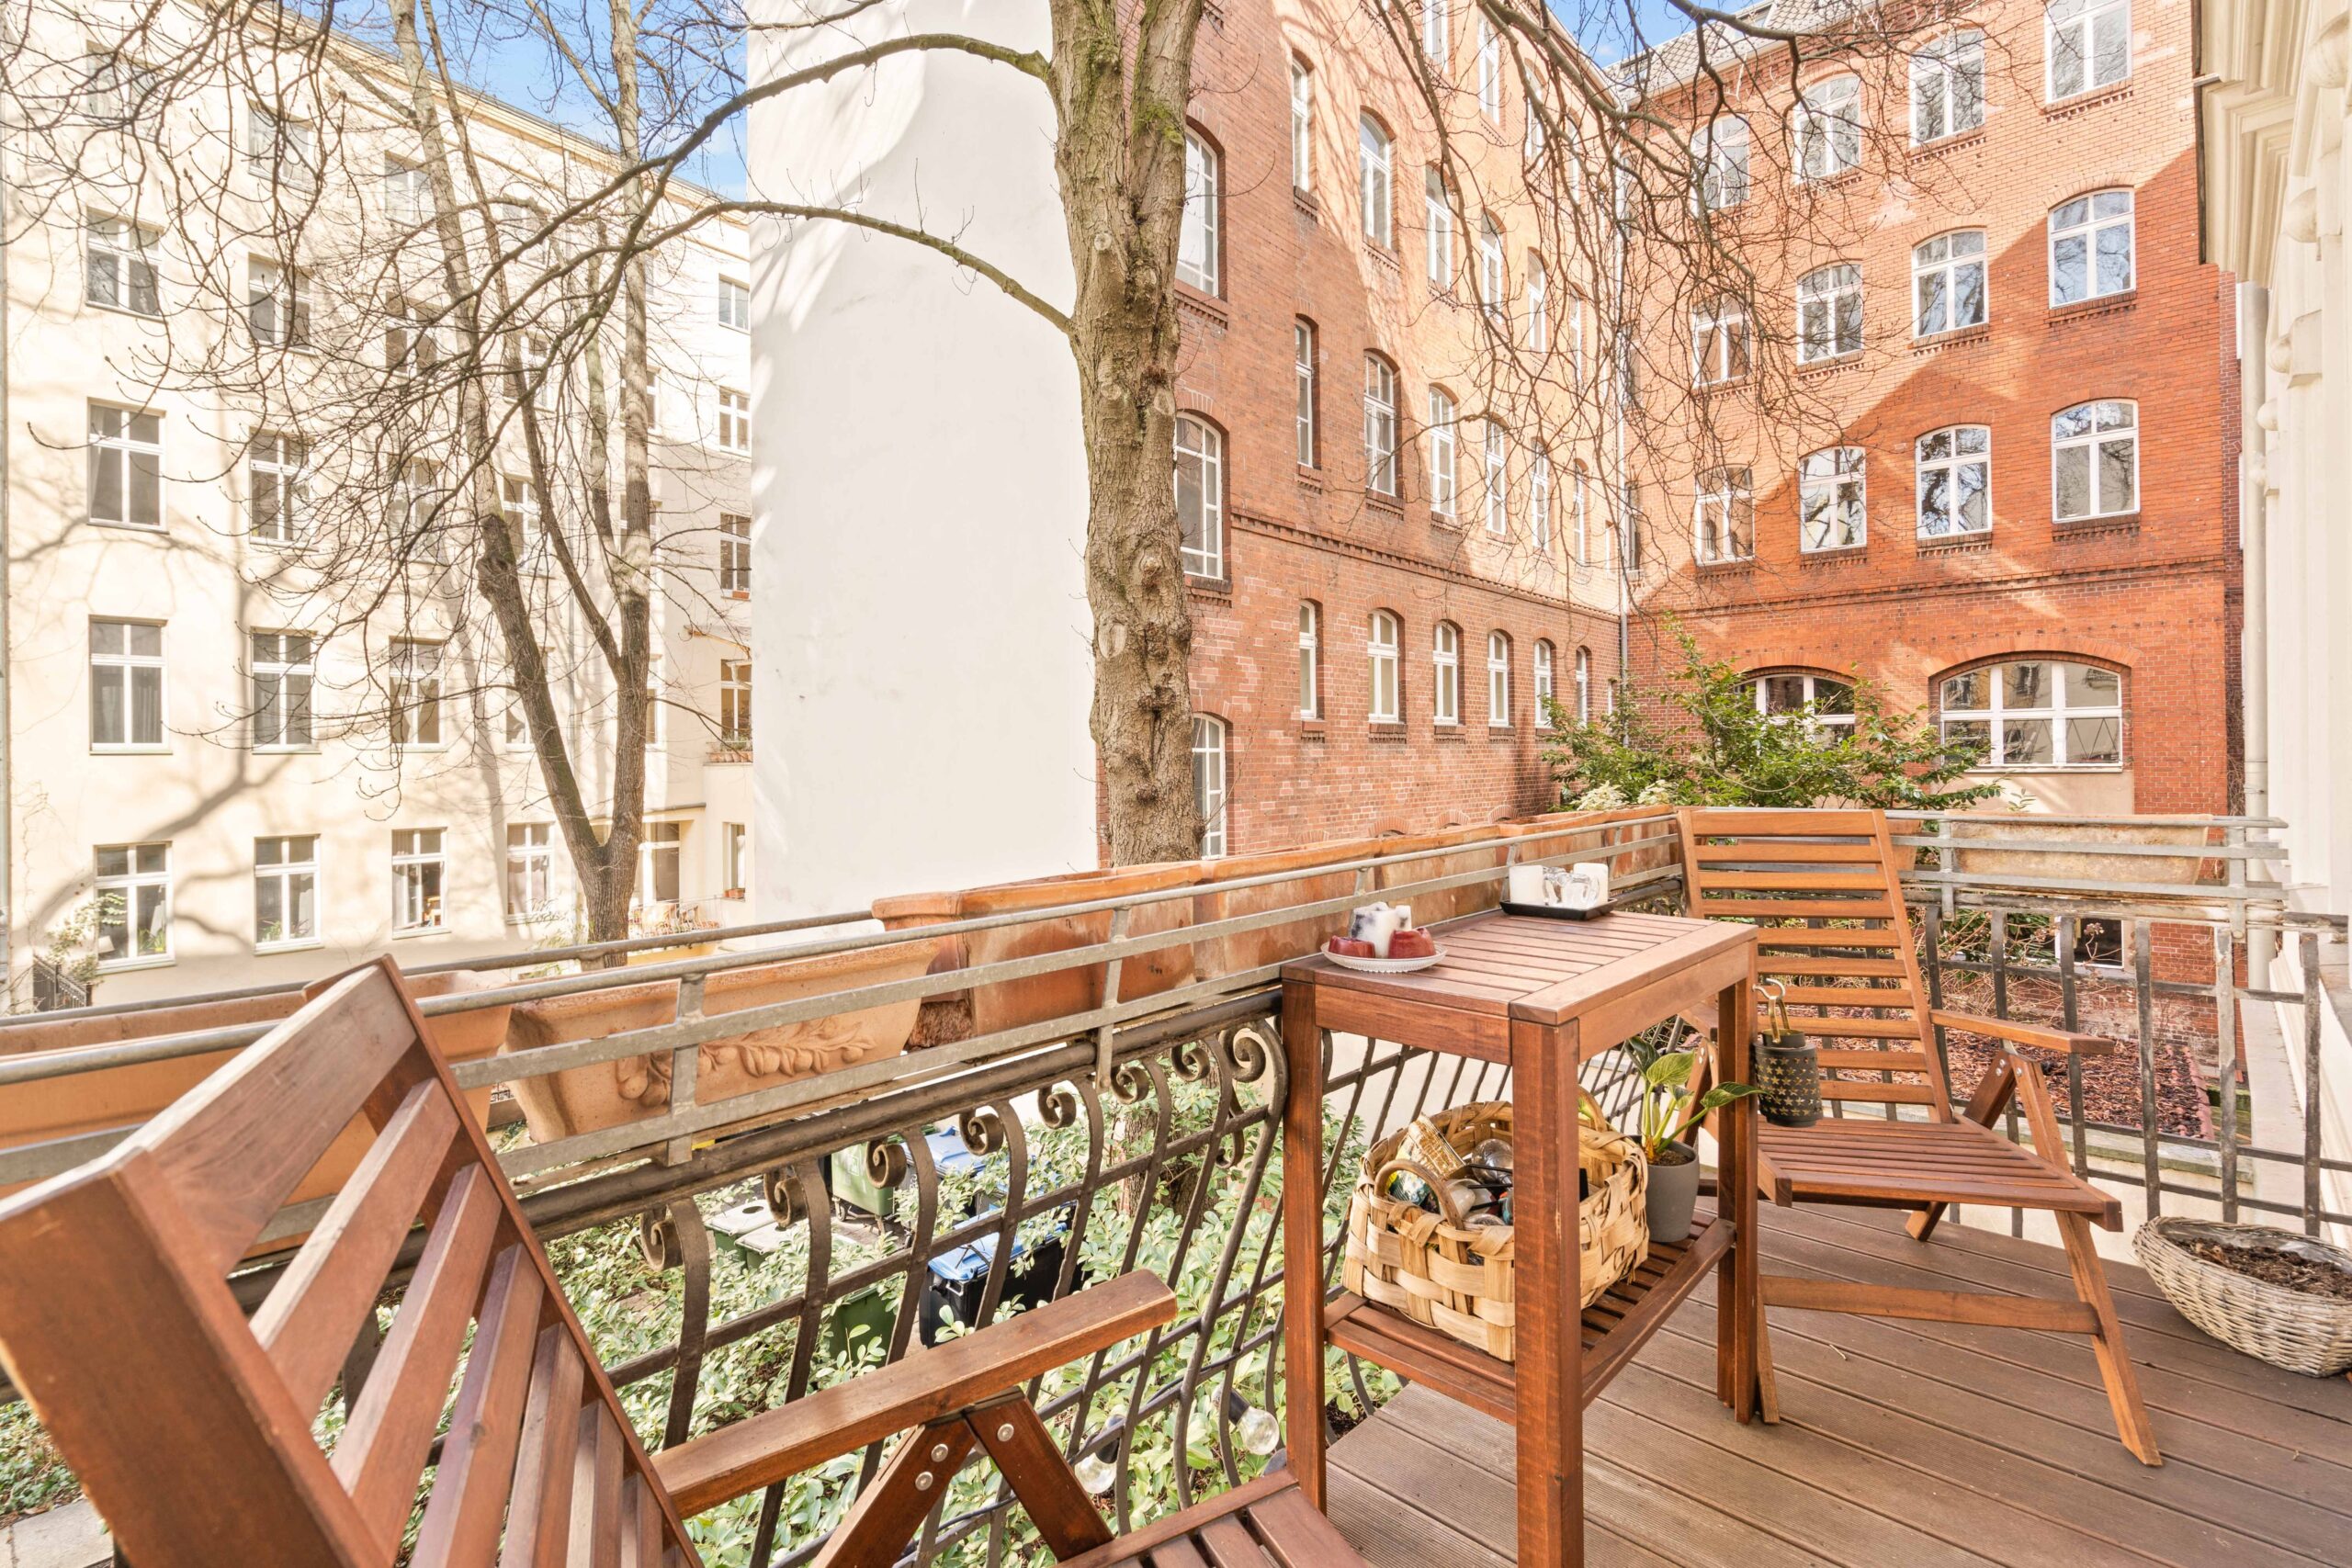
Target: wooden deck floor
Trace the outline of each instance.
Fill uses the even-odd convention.
[[[2086,1342],[2076,1337],[1779,1311],[1770,1313],[1784,1420],[1778,1427],[1737,1427],[1713,1398],[1713,1286],[1687,1304],[1587,1414],[1587,1561],[1610,1567],[1772,1568],[1803,1563],[1887,1568],[1994,1563],[2066,1568],[2164,1563],[2202,1568],[2352,1562],[2352,1382],[2300,1378],[2241,1357],[2201,1335],[2171,1310],[2135,1267],[2108,1266],[2166,1465],[2145,1469],[2117,1442]],[[1409,1387],[1332,1450],[1330,1514],[1376,1568],[1501,1568],[1515,1559],[1511,1436],[1506,1427],[1428,1392]],[[1767,1271],[1944,1288],[2066,1291],[2064,1256],[2045,1247],[1948,1224],[1925,1247],[1903,1235],[1896,1218],[1856,1211],[1766,1209],[1761,1220]]]

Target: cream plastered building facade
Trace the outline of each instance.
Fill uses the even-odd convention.
[[[306,737],[264,718],[256,681],[286,678],[288,610],[259,585],[288,569],[268,535],[301,530],[301,507],[268,502],[277,476],[255,464],[253,412],[152,372],[160,352],[246,328],[203,308],[204,280],[252,265],[232,232],[205,246],[164,234],[136,277],[111,241],[193,179],[211,181],[224,220],[272,196],[250,94],[226,86],[173,101],[170,169],[122,145],[142,129],[91,123],[80,164],[130,169],[103,197],[62,178],[53,114],[18,100],[6,103],[5,418],[7,705],[6,904],[12,1005],[30,1006],[37,964],[98,954],[95,1000],[102,1004],[307,979],[388,949],[412,965],[562,942],[579,931],[572,877],[537,765],[485,667],[495,643],[487,617],[402,590],[396,616],[309,649],[318,702]],[[652,290],[655,710],[639,894],[648,926],[740,918],[751,877],[748,235],[729,219],[707,223],[665,253]],[[610,173],[602,149],[510,107],[473,98],[464,110],[474,154],[509,199],[550,210]],[[338,724],[331,691],[377,635],[437,640],[443,696],[403,745]],[[339,226],[365,224],[390,197],[388,169],[416,149],[354,89],[338,98],[338,154],[318,176],[311,230],[326,253]],[[608,804],[613,684],[583,652],[558,690],[591,803]],[[18,15],[43,56],[106,41],[104,17],[43,5]],[[345,280],[323,256],[306,307],[325,333]],[[334,61],[342,80],[390,85],[390,62],[352,47]],[[543,633],[555,649],[582,649],[575,617]],[[191,168],[189,146],[217,152],[218,168]],[[110,899],[119,928],[92,929]]]
[[[2345,151],[2347,111],[2352,111],[2352,24],[2345,0],[2206,0],[2199,15],[2205,257],[2242,279],[2239,338],[2245,405],[2242,488],[2246,584],[2245,660],[2248,811],[2284,818],[2289,859],[2276,868],[2299,909],[2342,912],[2352,900],[2352,496],[2342,473],[2352,426],[2352,276],[2346,276],[2346,227],[2352,189]],[[2322,942],[2322,1085],[2336,1086],[2323,1103],[2324,1153],[2341,1159],[2352,1146],[2352,993],[2341,939]],[[2280,942],[2270,981],[2289,990],[2301,986],[2298,941]],[[2352,1207],[2352,1177],[2324,1173],[2330,1208]],[[2289,1054],[2301,1093],[2302,1051]]]

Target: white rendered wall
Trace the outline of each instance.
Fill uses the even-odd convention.
[[[754,506],[757,903],[762,919],[855,908],[878,894],[967,886],[1095,864],[1093,754],[1086,726],[1091,681],[1082,567],[1085,483],[1068,345],[1041,318],[931,249],[832,222],[761,219],[753,235]],[[1035,80],[975,56],[923,51],[752,107],[748,166],[755,197],[836,205],[947,234],[1050,300],[1068,302],[1070,272],[1051,157],[1051,104]],[[1028,50],[1046,46],[1046,9],[1026,0],[899,0],[858,17],[854,40],[932,30],[974,33]],[[775,74],[774,35],[753,32],[753,79]],[[753,0],[753,22],[797,17],[799,0]],[[854,45],[850,32],[790,46],[798,59]]]

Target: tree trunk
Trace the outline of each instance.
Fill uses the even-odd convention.
[[[1121,26],[1118,7],[1094,0],[1053,0],[1053,86],[1057,112],[1057,162],[1077,284],[1070,329],[1089,469],[1087,578],[1095,675],[1091,726],[1105,787],[1111,862],[1123,865],[1197,856],[1202,826],[1192,777],[1191,629],[1172,481],[1175,368],[1179,339],[1172,276],[1184,197],[1184,117],[1201,0],[1147,0],[1130,31]]]

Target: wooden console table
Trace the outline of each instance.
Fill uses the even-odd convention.
[[[1290,1077],[1283,1146],[1288,1458],[1314,1506],[1326,1507],[1325,1344],[1332,1344],[1512,1424],[1517,1431],[1518,1562],[1525,1568],[1571,1568],[1583,1562],[1582,1412],[1714,1265],[1718,1273],[1718,1394],[1743,1423],[1758,1412],[1761,1314],[1757,1282],[1754,1100],[1739,1100],[1720,1112],[1717,1213],[1701,1213],[1685,1243],[1653,1247],[1645,1264],[1582,1312],[1576,1226],[1578,1066],[1652,1024],[1713,1005],[1724,1079],[1747,1080],[1752,927],[1627,912],[1578,923],[1496,913],[1437,929],[1444,960],[1410,976],[1376,976],[1344,969],[1319,956],[1283,968],[1283,1031]],[[1327,1030],[1508,1066],[1516,1115],[1516,1359],[1506,1364],[1382,1305],[1347,1295],[1325,1303],[1322,1196],[1324,1087],[1322,1034]]]

